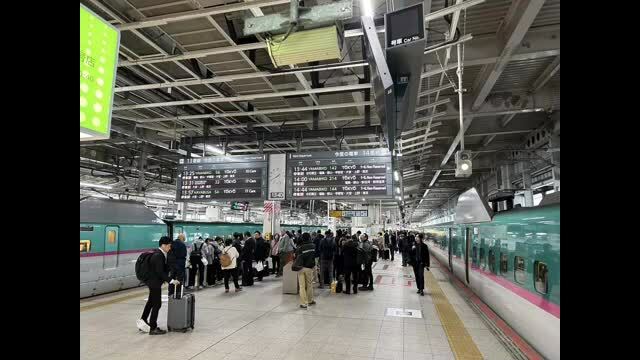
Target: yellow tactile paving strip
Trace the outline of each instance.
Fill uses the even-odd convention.
[[[425,271],[425,282],[430,292],[439,317],[449,342],[451,348],[456,358],[462,360],[480,360],[484,358],[455,311],[453,307],[444,294],[433,274],[429,271]]]

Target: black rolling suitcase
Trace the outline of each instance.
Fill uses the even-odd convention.
[[[186,332],[189,328],[193,329],[195,321],[195,295],[191,293],[184,294],[182,284],[179,284],[175,290],[173,296],[168,298],[168,310],[167,329],[170,331]]]

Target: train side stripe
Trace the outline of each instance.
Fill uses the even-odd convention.
[[[153,250],[153,248],[148,248],[150,249],[144,249],[124,250],[114,251],[104,252],[86,253],[82,253],[81,252],[80,257],[91,257],[100,256],[117,255],[135,253],[141,253],[146,251]]]

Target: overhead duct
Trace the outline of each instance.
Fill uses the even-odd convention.
[[[268,45],[268,51],[274,66],[277,67],[330,60],[339,60],[341,56],[341,41],[336,26],[332,26],[322,28],[304,31],[299,31],[288,35],[281,35],[275,36],[267,41]]]
[[[472,188],[459,195],[455,210],[455,224],[464,224],[484,222],[490,222],[492,219],[493,213],[486,202],[482,200],[479,194],[475,188]]]

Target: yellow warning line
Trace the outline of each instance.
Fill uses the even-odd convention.
[[[85,306],[80,306],[80,312],[81,312],[101,307],[117,303],[134,298],[139,297],[145,294],[145,291],[140,291],[135,293],[134,293],[120,297],[105,301],[93,303]]]
[[[467,331],[463,323],[458,316],[453,307],[444,294],[437,281],[430,271],[426,271],[425,276],[425,282],[429,289],[436,309],[452,350],[455,355],[456,359],[467,360],[482,360],[483,356]]]

